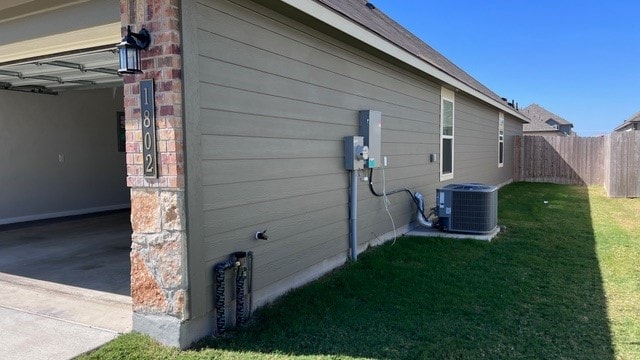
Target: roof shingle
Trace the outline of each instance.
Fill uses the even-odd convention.
[[[633,123],[640,123],[640,112],[638,112],[625,121],[620,125],[615,128],[614,131],[618,131],[628,126]]]
[[[372,9],[366,5],[367,0],[315,0],[321,3],[357,23],[372,31],[382,37],[441,70],[479,92],[501,103],[506,104],[502,98],[468,74],[395,21],[376,8]]]
[[[530,124],[525,124],[523,128],[523,132],[536,131],[559,131],[556,128],[546,123],[550,119],[561,125],[569,125],[573,127],[572,123],[536,104],[532,104],[519,111],[531,120]]]

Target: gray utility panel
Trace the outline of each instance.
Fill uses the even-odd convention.
[[[368,148],[364,145],[364,141],[362,136],[349,136],[344,138],[345,170],[360,170],[364,169],[365,163],[368,158]]]

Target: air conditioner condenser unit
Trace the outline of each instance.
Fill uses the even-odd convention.
[[[437,190],[436,195],[436,214],[438,218],[437,226],[446,231],[468,233],[489,233],[495,230],[497,226],[498,192],[496,186],[476,183],[464,183],[462,184],[451,184]]]

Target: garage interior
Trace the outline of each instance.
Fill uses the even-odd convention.
[[[118,58],[114,46],[102,49],[92,49],[0,65],[0,126],[4,129],[0,134],[0,167],[0,296],[1,306],[120,332],[130,331],[131,325],[130,270],[129,254],[131,243],[130,196],[126,181],[126,168],[122,78],[117,74]]]

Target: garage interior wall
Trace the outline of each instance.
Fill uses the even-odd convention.
[[[0,92],[0,147],[0,224],[4,224],[117,209],[129,207],[130,200],[129,191],[126,185],[125,152],[118,152],[117,133],[117,112],[123,111],[123,93],[120,87],[92,90],[63,92],[56,96],[4,91]]]

